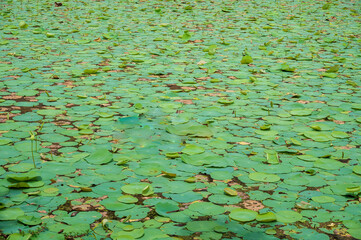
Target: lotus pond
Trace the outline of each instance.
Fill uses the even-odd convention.
[[[93,1],[1,0],[0,5],[0,88],[0,238],[12,240],[77,239],[163,239],[247,239],[251,240],[292,239],[361,239],[361,157],[360,28],[360,1],[269,0],[225,1],[220,0],[174,1],[97,0]]]

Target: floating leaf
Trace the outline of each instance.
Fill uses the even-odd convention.
[[[334,202],[335,200],[335,198],[327,196],[314,196],[316,197],[312,197],[312,200],[319,203],[327,203]]]
[[[273,150],[268,150],[267,152],[266,150],[266,154],[267,162],[270,164],[279,164],[279,158],[277,152]]]
[[[97,114],[99,115],[99,116],[103,118],[109,118],[114,116],[114,114],[112,113],[101,112]]]
[[[292,138],[290,138],[290,139],[292,143],[293,144],[299,146],[303,145],[302,144],[299,140]]]
[[[358,192],[360,191],[361,187],[357,186],[359,187],[350,187],[346,188],[346,192],[347,192],[351,193]]]
[[[166,155],[165,156],[169,158],[176,158],[180,157],[179,153],[177,152],[169,152],[164,154]]]
[[[344,164],[336,160],[324,158],[320,158],[314,162],[314,167],[315,167],[328,170],[335,170],[340,168],[344,166]]]
[[[265,213],[259,214],[256,216],[256,220],[259,222],[272,222],[277,220],[276,216],[275,214],[271,212],[269,212]]]
[[[352,229],[348,229],[347,232],[353,237],[357,239],[361,239],[361,228],[350,228]]]
[[[282,71],[287,72],[294,72],[296,68],[295,67],[291,67],[287,64],[282,64],[281,69]]]
[[[189,231],[195,232],[212,231],[213,231],[216,226],[218,226],[218,224],[214,221],[189,221],[191,222],[187,222],[186,227]]]
[[[347,133],[340,131],[334,131],[331,133],[332,137],[339,138],[349,138],[349,135]]]
[[[160,171],[164,174],[164,176],[171,178],[173,178],[177,176],[177,174],[164,171]]]
[[[25,21],[20,21],[19,23],[19,27],[23,29],[25,29],[29,26],[28,25]]]
[[[255,220],[258,214],[258,213],[252,210],[246,209],[241,209],[237,208],[237,209],[232,210],[229,215],[230,218],[234,220],[236,220],[242,222],[247,222]]]
[[[353,168],[353,172],[357,174],[361,175],[361,166],[354,166]]]
[[[245,56],[243,56],[241,60],[241,64],[249,64],[253,62],[253,60],[251,56],[247,55]]]
[[[276,213],[277,222],[278,221],[284,223],[291,223],[299,221],[302,219],[302,215],[300,213],[293,211],[280,211]]]
[[[271,125],[263,125],[259,128],[262,130],[270,130],[271,129]]]
[[[85,74],[96,74],[98,71],[98,69],[86,69],[82,72]]]
[[[113,159],[113,155],[106,149],[99,149],[97,150],[89,155],[89,156],[85,158],[87,162],[91,164],[98,165],[109,163]]]
[[[116,199],[120,202],[125,203],[134,203],[138,202],[138,199],[137,198],[130,195],[123,195],[119,197]]]
[[[238,194],[239,193],[235,190],[230,188],[224,188],[224,192],[228,195],[233,196],[237,196]]]
[[[171,202],[160,202],[155,205],[155,209],[158,214],[162,216],[169,216],[170,213],[179,210],[178,204]]]
[[[221,214],[225,212],[225,208],[222,206],[217,205],[209,202],[195,202],[195,203],[190,204],[188,208],[193,211],[198,212],[203,215],[217,215]]]
[[[196,137],[211,137],[213,134],[213,132],[206,126],[198,124],[190,123],[185,123],[187,124],[183,124],[172,126],[167,127],[166,130],[170,133],[182,136],[189,135]]]
[[[8,240],[26,240],[31,239],[29,238],[33,235],[30,233],[26,233],[20,232],[22,233],[14,233],[10,235],[9,236],[7,239]]]
[[[268,182],[276,182],[280,180],[280,177],[278,175],[274,174],[259,172],[253,172],[255,173],[250,173],[249,176],[250,179],[255,181]]]
[[[234,103],[234,101],[230,99],[222,98],[220,99],[218,99],[217,102],[222,104],[225,105],[230,105]]]
[[[184,153],[189,155],[193,155],[202,153],[206,150],[202,147],[197,145],[191,144],[187,144],[185,148],[181,151]]]
[[[329,73],[334,73],[339,71],[340,66],[339,65],[335,65],[333,66],[328,68],[326,72]]]
[[[7,175],[7,179],[10,181],[14,181],[23,182],[30,181],[39,177],[40,177],[40,173],[38,171],[34,170],[24,173],[14,174],[11,174]]]
[[[290,114],[296,116],[308,116],[312,114],[313,110],[311,109],[297,109],[290,111]]]
[[[126,193],[129,194],[141,194],[145,196],[146,196],[150,195],[154,193],[153,190],[152,186],[148,183],[132,183],[121,187],[121,190]]]
[[[16,219],[20,222],[26,225],[32,225],[30,226],[37,225],[38,225],[43,221],[39,218],[37,218],[33,216],[23,215],[24,216],[20,216]]]
[[[19,217],[24,215],[24,211],[19,208],[8,208],[0,210],[0,221],[16,220]]]
[[[335,139],[329,133],[325,133],[317,131],[305,131],[304,134],[307,138],[310,138],[315,141],[320,142],[325,142],[330,141]]]

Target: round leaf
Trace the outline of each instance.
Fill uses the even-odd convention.
[[[247,222],[255,220],[258,214],[258,213],[252,210],[248,209],[235,209],[230,212],[229,217],[234,220],[236,220],[242,222]]]
[[[284,223],[291,223],[296,222],[302,219],[302,215],[300,213],[293,211],[279,211],[281,212],[277,212],[276,215],[277,221]]]
[[[113,155],[106,149],[101,149],[97,150],[91,154],[86,158],[86,161],[91,164],[98,165],[109,163],[111,160],[112,162]]]
[[[276,182],[280,180],[280,177],[277,175],[268,173],[258,172],[253,172],[255,173],[250,173],[249,176],[250,179],[255,181],[268,182]]]
[[[277,220],[276,217],[276,215],[272,212],[266,212],[268,213],[259,214],[257,215],[256,220],[260,222],[272,222]]]
[[[37,218],[33,216],[22,215],[24,216],[20,216],[16,219],[20,222],[26,225],[30,225],[31,226],[40,224],[43,221],[39,218]]]

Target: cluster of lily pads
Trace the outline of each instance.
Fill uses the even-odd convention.
[[[0,236],[10,240],[75,239],[267,239],[361,239],[361,144],[360,43],[360,2],[332,0],[326,2],[309,0],[193,1],[69,1],[55,2],[46,0],[28,1],[3,0],[1,4],[0,47],[2,55],[0,62]]]

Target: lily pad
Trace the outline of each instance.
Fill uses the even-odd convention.
[[[19,217],[24,215],[24,211],[19,208],[8,208],[0,210],[0,221],[16,220]]]
[[[40,173],[38,171],[34,170],[24,173],[14,174],[8,174],[7,177],[8,180],[13,182],[15,181],[19,182],[23,182],[30,181],[39,177],[40,177]]]
[[[193,211],[198,212],[203,215],[217,215],[221,214],[226,211],[225,210],[224,207],[208,202],[196,202],[189,205],[189,209]]]
[[[299,221],[302,219],[302,215],[300,213],[293,211],[280,211],[276,213],[277,222],[278,221],[284,223],[291,223]]]
[[[193,155],[202,153],[206,150],[203,147],[192,144],[188,144],[182,151],[184,153],[188,155]]]
[[[43,221],[39,218],[35,218],[37,217],[26,215],[22,215],[24,216],[20,216],[16,219],[20,222],[26,225],[32,225],[30,226],[37,225],[38,225]]]
[[[349,135],[347,133],[340,131],[334,131],[331,133],[332,137],[337,138],[349,138]]]
[[[278,175],[274,174],[259,172],[253,172],[255,173],[250,173],[249,176],[250,179],[255,181],[268,182],[276,182],[280,180],[280,177]]]
[[[258,213],[252,210],[246,209],[235,209],[230,212],[229,217],[234,220],[236,220],[242,222],[247,222],[255,220],[258,214]]]
[[[303,134],[308,138],[310,138],[314,140],[314,141],[321,142],[325,142],[330,141],[336,139],[332,137],[331,134],[327,133],[325,133],[317,131],[307,131]]]
[[[253,60],[251,56],[247,55],[246,55],[242,57],[241,62],[243,64],[249,64],[253,62]]]
[[[334,202],[335,200],[335,198],[328,196],[314,196],[316,197],[312,197],[312,200],[319,203],[327,203]]]
[[[138,199],[137,198],[130,195],[123,195],[119,197],[116,199],[120,202],[125,203],[134,203],[138,202]]]
[[[311,109],[297,109],[290,111],[290,114],[294,116],[308,116],[312,114],[313,110]]]
[[[97,150],[89,155],[89,156],[85,158],[86,161],[91,164],[98,165],[105,164],[111,162],[113,158],[113,155],[106,149],[99,149]]]
[[[213,133],[210,128],[209,128],[206,126],[198,124],[192,123],[185,123],[187,124],[183,124],[172,126],[167,127],[166,130],[170,133],[182,136],[189,135],[196,137],[210,137],[214,134]]]
[[[169,216],[170,213],[175,212],[178,210],[179,210],[178,204],[171,202],[160,202],[155,205],[155,209],[158,214],[162,216]]]
[[[271,212],[269,212],[265,213],[259,214],[256,216],[256,220],[259,222],[272,222],[277,220],[276,216],[275,214]]]
[[[122,187],[121,188],[122,191],[128,194],[141,194],[145,196],[146,196],[150,195],[154,193],[153,188],[149,183],[143,183],[139,182],[141,183],[134,183],[128,184]]]

